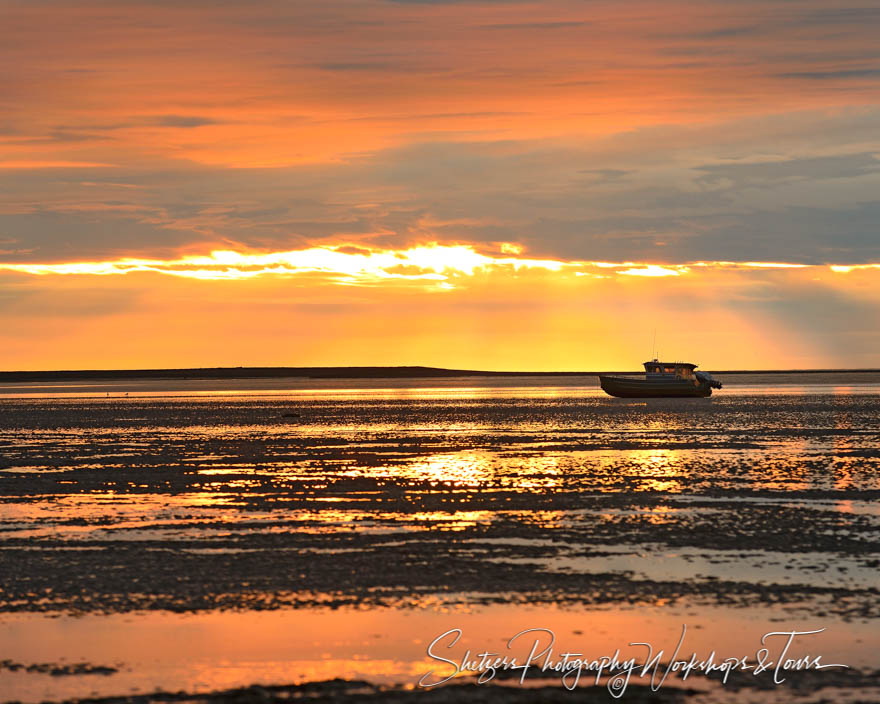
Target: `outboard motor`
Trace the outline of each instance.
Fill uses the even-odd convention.
[[[721,389],[723,384],[719,381],[714,379],[710,373],[700,371],[696,371],[695,374],[696,378],[702,383],[706,384],[711,388]]]

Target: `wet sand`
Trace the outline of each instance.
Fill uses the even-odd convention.
[[[472,386],[464,390],[453,385],[289,391],[193,395],[140,389],[129,397],[2,398],[0,405],[0,701],[48,701],[175,692],[149,701],[232,701],[279,701],[306,695],[327,701],[528,701],[537,693],[508,683],[410,691],[426,665],[426,644],[453,624],[468,632],[475,647],[514,635],[508,627],[552,624],[571,645],[606,647],[652,637],[672,645],[686,621],[694,647],[754,649],[767,630],[825,628],[815,647],[853,670],[802,673],[784,686],[748,690],[755,701],[786,701],[794,686],[818,699],[877,701],[880,535],[880,387],[864,385],[729,386],[710,400],[625,401],[603,397],[588,385]],[[248,651],[208,648],[205,640],[166,662],[161,656],[173,634],[199,631],[233,643],[239,632],[264,645]],[[652,693],[663,701],[739,701],[732,686],[707,690],[703,679]],[[611,700],[602,686],[574,695],[542,680],[540,700]],[[646,701],[649,693],[632,684],[625,701]]]

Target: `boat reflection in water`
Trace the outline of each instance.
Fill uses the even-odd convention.
[[[610,395],[618,397],[637,398],[664,397],[709,397],[713,388],[722,388],[722,384],[707,373],[694,371],[698,365],[683,362],[661,363],[656,358],[644,364],[646,374],[644,379],[629,377],[599,375],[601,388]]]

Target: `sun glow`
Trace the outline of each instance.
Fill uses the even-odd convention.
[[[578,277],[607,278],[603,271],[612,270],[615,275],[627,277],[677,277],[707,270],[772,269],[805,269],[811,265],[773,262],[700,262],[676,264],[661,264],[638,262],[609,262],[553,259],[534,259],[521,256],[522,247],[504,242],[498,255],[478,251],[475,245],[430,243],[400,250],[374,249],[349,245],[327,246],[276,252],[241,252],[230,250],[215,250],[206,255],[189,255],[174,259],[123,258],[105,261],[50,263],[28,263],[0,262],[0,270],[40,276],[53,275],[80,275],[105,276],[147,272],[200,280],[242,280],[269,276],[292,277],[301,276],[341,285],[374,286],[399,282],[412,283],[440,291],[454,289],[457,282],[480,273],[515,273],[534,270]],[[876,264],[850,266],[832,265],[830,270],[844,273],[856,269],[879,268]]]
[[[670,268],[653,264],[649,264],[618,271],[616,273],[629,276],[658,277],[677,276],[688,271],[686,266],[674,268]]]
[[[322,276],[341,284],[369,285],[395,280],[448,284],[450,278],[458,276],[473,276],[477,270],[498,269],[541,269],[549,271],[559,271],[567,267],[578,267],[581,263],[506,257],[494,257],[479,253],[473,247],[464,245],[440,245],[434,243],[403,250],[371,250],[358,247],[317,247],[301,250],[266,253],[244,253],[218,249],[205,256],[187,256],[172,260],[129,258],[100,262],[48,263],[0,263],[0,269],[36,275],[109,275],[139,272],[151,272],[197,279],[244,279],[267,275],[287,276],[309,274]]]
[[[849,273],[855,270],[861,270],[880,269],[880,264],[861,264],[857,265],[831,265],[830,268],[832,272],[839,273]]]

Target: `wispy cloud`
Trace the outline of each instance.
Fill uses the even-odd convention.
[[[845,69],[814,71],[794,71],[775,74],[781,78],[792,79],[814,80],[827,81],[880,77],[880,68],[859,68],[857,69]]]
[[[61,169],[105,168],[113,166],[107,163],[93,162],[38,160],[20,160],[18,161],[0,161],[0,169],[20,170]]]
[[[216,124],[218,122],[212,118],[188,115],[162,115],[153,119],[154,123],[163,127],[192,128]]]
[[[542,21],[540,22],[530,22],[508,23],[489,24],[479,25],[479,29],[498,30],[515,30],[519,31],[526,30],[548,30],[565,29],[588,26],[590,23],[586,21]]]

